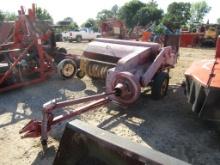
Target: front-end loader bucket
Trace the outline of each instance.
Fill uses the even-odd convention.
[[[90,125],[78,120],[74,120],[66,125],[66,127],[60,143],[60,145],[53,164],[56,165],[118,165],[140,165],[151,164],[155,165],[162,164],[173,164],[171,165],[179,164],[177,165],[188,164],[184,162],[149,148],[143,146],[139,144],[135,144],[123,138],[119,137],[101,129]]]

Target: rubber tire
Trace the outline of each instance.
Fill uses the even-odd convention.
[[[77,69],[77,65],[76,65],[75,61],[74,61],[71,59],[65,59],[63,60],[58,64],[57,69],[59,76],[64,79],[72,78],[76,73]],[[74,71],[73,72],[71,75],[67,76],[63,73],[63,69],[66,64],[70,64],[74,67]]]
[[[76,73],[77,78],[81,79],[85,76],[85,72],[84,72],[79,69],[78,69]]]
[[[58,52],[61,53],[67,54],[67,50],[64,48],[60,48],[59,47]]]
[[[76,42],[81,42],[82,41],[82,37],[81,36],[77,36],[76,38]]]
[[[161,72],[157,74],[154,79],[153,82],[151,89],[151,94],[153,99],[156,100],[162,99],[165,95],[166,96],[168,88],[169,82],[169,74],[165,72]],[[162,89],[164,84],[162,83],[165,83],[164,81],[166,81],[166,87],[164,88],[166,89]],[[163,92],[160,90],[164,90]]]

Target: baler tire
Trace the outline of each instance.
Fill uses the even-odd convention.
[[[61,53],[67,54],[67,50],[64,48],[60,48],[59,47],[58,52]]]
[[[151,94],[153,99],[156,100],[162,99],[165,95],[166,96],[168,88],[169,82],[169,74],[165,72],[160,72],[160,73],[156,75],[153,81],[152,87],[151,90]]]
[[[75,62],[71,59],[66,59],[62,60],[58,65],[57,68],[59,76],[64,79],[72,78],[75,74],[77,70],[77,66]]]

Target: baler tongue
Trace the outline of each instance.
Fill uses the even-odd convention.
[[[32,120],[22,128],[19,132],[19,134],[24,134],[20,137],[23,138],[32,138],[39,137],[41,134],[41,128],[42,122],[40,121],[34,120]]]

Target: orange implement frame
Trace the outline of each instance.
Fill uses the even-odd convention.
[[[207,87],[207,86],[211,87],[220,88],[220,37],[219,35],[218,40],[216,46],[216,54],[215,59],[211,60],[204,60],[198,61],[193,63],[190,68],[189,67],[185,73],[186,76],[191,76],[199,82],[204,86]]]
[[[185,73],[186,81],[186,93],[188,100],[188,102],[192,104],[192,110],[196,113],[202,118],[206,120],[219,121],[220,119],[220,101],[219,103],[220,97],[220,36],[219,36],[217,41],[216,48],[216,54],[214,59],[212,60],[203,60],[196,62],[193,63],[188,69]]]
[[[44,47],[48,45],[43,44],[49,41],[52,34],[52,31],[44,23],[40,23],[37,19],[35,15],[35,7],[33,4],[32,9],[28,9],[28,13],[26,16],[23,7],[18,11],[19,14],[17,19],[14,24],[13,30],[9,36],[0,46],[0,63],[3,68],[0,73],[0,93],[5,91],[10,90],[24,86],[37,83],[45,80],[54,70],[53,60],[47,53]],[[26,59],[30,58],[31,54],[33,55],[30,64],[34,64],[28,66],[28,63]],[[48,46],[52,49],[51,45]]]

